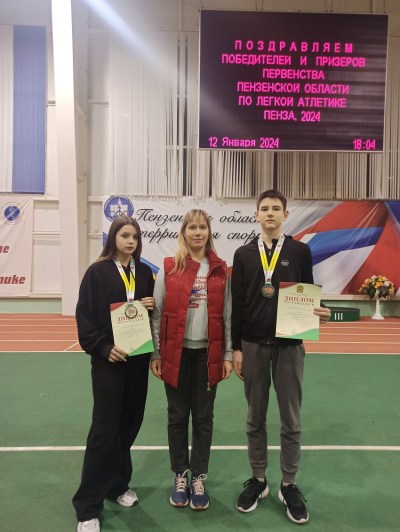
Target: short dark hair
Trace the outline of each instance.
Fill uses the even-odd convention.
[[[110,259],[116,257],[117,253],[116,240],[116,236],[122,227],[126,225],[132,225],[136,229],[138,237],[137,245],[135,251],[131,254],[135,260],[139,260],[141,255],[142,249],[142,238],[140,228],[138,223],[135,219],[131,217],[126,215],[122,215],[114,219],[110,227],[105,244],[103,250],[98,259],[99,260],[105,260]]]
[[[284,195],[280,192],[276,190],[272,189],[260,193],[257,199],[257,212],[263,199],[267,198],[271,198],[280,200],[281,201],[283,206],[283,210],[286,211],[287,205],[287,200]]]

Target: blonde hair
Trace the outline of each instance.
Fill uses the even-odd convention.
[[[192,209],[186,213],[182,221],[178,237],[178,249],[175,256],[175,263],[174,268],[170,271],[171,274],[176,272],[181,273],[184,271],[186,264],[186,258],[190,255],[188,246],[184,237],[186,228],[191,222],[200,218],[204,218],[208,228],[208,238],[205,247],[206,254],[209,249],[216,253],[211,230],[211,224],[209,215],[203,210],[199,209]]]

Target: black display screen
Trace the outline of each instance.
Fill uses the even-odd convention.
[[[376,152],[383,149],[388,16],[382,15],[316,13],[293,13],[202,10],[200,17],[199,149],[310,151],[357,151]]]

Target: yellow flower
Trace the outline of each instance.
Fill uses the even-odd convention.
[[[382,275],[377,276],[373,275],[369,278],[365,279],[362,285],[359,289],[359,292],[368,295],[372,299],[378,298],[379,299],[386,299],[391,297],[395,292],[393,283],[384,276]]]

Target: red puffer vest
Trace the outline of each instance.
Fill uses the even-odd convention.
[[[197,272],[200,266],[199,262],[187,257],[185,270],[182,274],[178,273],[170,274],[175,264],[173,257],[164,259],[165,282],[166,293],[164,307],[162,315],[160,333],[160,354],[162,361],[162,379],[172,386],[177,387],[185,329],[186,316],[190,297]],[[213,251],[209,250],[207,256],[209,263],[209,271],[207,277],[208,338],[208,367],[209,385],[213,385],[222,380],[224,351],[225,346],[223,313],[224,305],[224,295],[227,278],[227,267],[225,262],[219,258]]]

